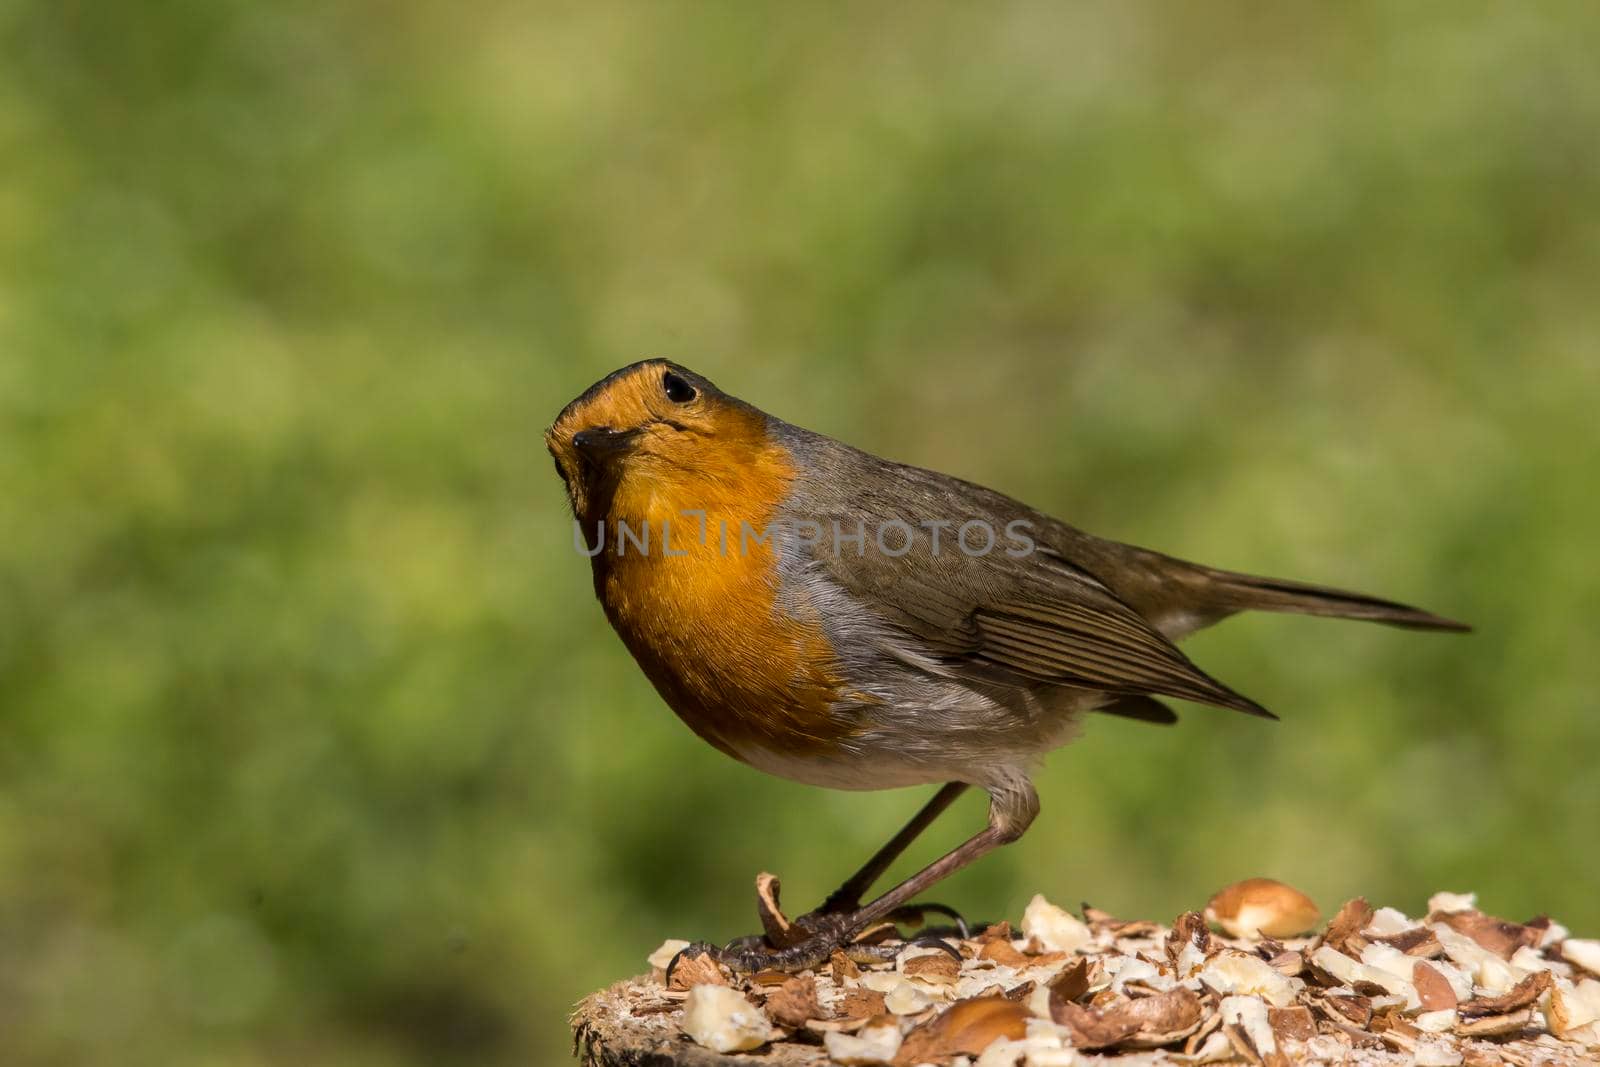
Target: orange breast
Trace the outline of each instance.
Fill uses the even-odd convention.
[[[773,545],[755,537],[766,529],[795,472],[782,448],[770,445],[728,457],[720,469],[701,468],[672,479],[640,479],[620,486],[612,505],[605,552],[597,560],[597,590],[613,626],[670,707],[701,737],[736,759],[753,747],[793,756],[824,753],[852,732],[852,725],[829,712],[841,689],[834,652],[810,606],[777,608],[778,573]],[[622,522],[649,539],[647,553],[633,540],[615,539]],[[703,529],[700,518],[690,510],[706,512]]]

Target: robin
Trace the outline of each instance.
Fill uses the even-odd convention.
[[[943,474],[886,460],[770,416],[672,361],[646,360],[611,373],[569,404],[546,433],[607,618],[664,700],[697,735],[729,756],[768,773],[819,786],[863,790],[943,783],[911,822],[783,940],[747,938],[711,953],[736,970],[812,967],[874,925],[902,914],[932,884],[1024,833],[1040,808],[1029,773],[1045,754],[1068,741],[1085,712],[1102,712],[1160,724],[1177,721],[1164,696],[1275,719],[1271,712],[1202,671],[1174,643],[1232,614],[1251,609],[1374,621],[1409,628],[1465,632],[1463,624],[1400,603],[1330,588],[1221,570],[1090,535],[998,492]],[[988,825],[965,842],[869,902],[863,897],[892,861],[963,792],[974,785],[988,792]]]

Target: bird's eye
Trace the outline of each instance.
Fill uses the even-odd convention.
[[[676,403],[686,403],[694,399],[697,393],[693,386],[673,372],[667,370],[662,380],[663,388],[668,399]]]

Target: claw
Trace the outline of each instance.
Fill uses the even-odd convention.
[[[827,911],[828,906],[790,921],[784,917],[778,904],[778,880],[764,873],[758,880],[758,902],[767,935],[752,935],[736,939],[719,948],[703,941],[691,944],[675,955],[666,968],[666,981],[670,985],[676,967],[682,960],[707,954],[718,964],[742,975],[764,970],[795,972],[821,966],[838,949],[857,963],[879,963],[892,960],[908,946],[901,938],[896,923],[919,924],[926,914],[938,914],[953,921],[962,938],[968,937],[968,927],[961,915],[949,906],[935,903],[906,905],[870,926],[857,917],[858,908],[847,912]],[[908,943],[935,948],[960,961],[960,952],[945,939],[930,932]]]
[[[892,921],[885,920],[876,923],[868,927],[858,930],[850,940],[856,944],[876,945],[891,941],[902,941],[900,930]]]
[[[761,935],[752,934],[739,937],[732,940],[717,951],[727,952],[771,951],[771,943]]]
[[[875,943],[858,941],[839,947],[846,957],[857,963],[872,964],[892,961],[909,947],[915,946],[935,948],[948,954],[958,962],[963,961],[960,952],[946,940],[936,937],[924,937],[908,942],[883,942]]]
[[[958,949],[943,938],[934,936],[924,936],[909,942],[901,947],[901,951],[908,947],[924,947],[933,948],[945,952],[960,964],[963,959]]]
[[[891,959],[904,947],[900,943],[875,945],[855,943],[855,938],[861,931],[861,923],[849,914],[820,920],[805,928],[805,935],[789,945],[775,946],[758,935],[737,939],[720,948],[705,942],[697,942],[686,947],[673,957],[666,970],[666,981],[670,984],[674,971],[681,960],[707,954],[717,963],[737,973],[746,974],[764,970],[796,972],[819,966],[827,961],[835,950],[842,949],[861,962],[879,962]],[[884,923],[882,931],[893,936],[895,928]]]
[[[854,962],[864,964],[875,964],[894,960],[904,948],[902,944],[874,944],[855,942],[841,947],[839,951]]]
[[[664,973],[664,984],[670,988],[673,975],[679,963],[686,958],[696,958],[703,955],[709,955],[718,962],[723,962],[720,958],[721,951],[709,942],[699,941],[689,944],[677,952],[668,963]]]

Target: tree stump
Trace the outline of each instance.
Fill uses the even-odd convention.
[[[677,965],[670,986],[663,969],[680,943],[670,943],[652,957],[653,971],[588,996],[572,1015],[576,1055],[586,1067],[821,1067],[830,1063],[891,1067],[1027,1067],[1064,1064],[1140,1065],[1226,1063],[1271,1067],[1316,1063],[1393,1067],[1572,1067],[1600,1064],[1600,942],[1577,939],[1546,918],[1516,924],[1479,912],[1470,897],[1436,896],[1422,920],[1352,899],[1315,935],[1304,930],[1315,921],[1286,886],[1254,882],[1229,889],[1215,897],[1204,915],[1189,911],[1169,925],[1118,919],[1087,906],[1082,920],[1036,896],[1016,932],[1004,922],[977,934],[903,941],[883,930],[872,948],[856,948],[809,972],[734,975],[705,957]]]
[[[758,1055],[718,1053],[695,1044],[680,1028],[681,1005],[674,1003],[671,1012],[653,1009],[662,1003],[654,994],[662,988],[659,979],[646,975],[624,981],[586,997],[579,1005],[570,1020],[574,1035],[574,1051],[583,1067],[748,1067],[753,1063],[775,1067],[812,1067],[829,1062],[821,1046],[787,1042],[768,1048]],[[635,1013],[640,1004],[652,1006],[642,1015]]]

